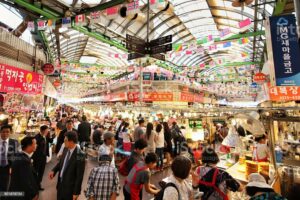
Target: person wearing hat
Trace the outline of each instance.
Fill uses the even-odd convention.
[[[270,185],[266,183],[266,181],[264,177],[258,173],[253,173],[249,175],[249,182],[246,187],[246,193],[251,197],[250,200],[288,200],[276,193]]]
[[[237,181],[229,174],[227,172],[217,168],[217,164],[219,160],[217,153],[210,147],[203,150],[202,155],[202,166],[198,167],[192,175],[193,181],[193,189],[200,189],[200,191],[204,193],[201,199],[204,200],[208,200],[212,199],[217,200],[228,200],[227,191],[229,190],[234,192],[238,191],[242,191],[243,189],[238,181]]]
[[[87,185],[86,196],[88,200],[116,200],[117,196],[119,195],[120,189],[119,178],[117,169],[111,166],[110,164],[112,160],[111,156],[107,155],[101,155],[99,158],[99,166],[92,169],[91,173],[90,173]]]
[[[113,167],[115,167],[114,153],[115,139],[115,134],[114,134],[111,132],[107,132],[103,134],[104,142],[99,148],[99,159],[101,155],[108,155],[112,158],[111,165]]]

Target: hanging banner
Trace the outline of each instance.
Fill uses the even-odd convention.
[[[30,31],[35,31],[35,25],[33,21],[28,21],[27,23],[27,27],[29,30]]]
[[[86,19],[86,18],[85,14],[79,14],[81,15],[76,15],[75,18],[75,24],[81,26],[85,26],[87,24]]]
[[[127,93],[125,92],[120,92],[122,93],[117,93],[109,94],[109,101],[126,101],[127,99]]]
[[[169,92],[144,92],[143,95],[143,101],[149,101],[147,102],[154,101],[173,101],[173,93]],[[129,92],[127,93],[128,101],[132,102],[133,101],[139,101],[139,97],[140,93],[138,92]]]
[[[299,101],[300,99],[300,87],[293,86],[295,87],[289,86],[285,87],[285,86],[278,87],[274,86],[276,87],[270,87],[269,90],[269,96],[271,101]]]
[[[38,30],[42,30],[41,31],[46,29],[46,22],[48,21],[44,20],[40,20],[38,21],[37,22]]]
[[[38,94],[42,93],[43,79],[43,75],[14,67],[8,65],[2,64],[0,64],[0,92],[15,93],[34,94]]]
[[[65,17],[67,18],[62,18],[62,27],[67,28],[71,28],[71,17]]]
[[[190,93],[181,93],[180,97],[180,101],[187,102],[194,102],[194,95]]]
[[[246,19],[240,22],[239,23],[240,32],[243,32],[247,30],[251,27],[252,23],[251,19],[249,18]]]
[[[296,22],[295,16],[292,14],[288,15],[272,17],[268,18],[267,22],[266,33],[268,52],[270,60],[273,62],[274,67],[271,73],[271,86],[300,86],[300,51],[298,42],[298,38]]]
[[[101,21],[101,12],[99,11],[94,11],[96,12],[91,12],[90,15],[90,22],[91,24],[100,23]]]
[[[139,12],[139,0],[133,0],[133,1],[129,3],[125,6],[127,6],[127,14],[129,15],[133,15]]]

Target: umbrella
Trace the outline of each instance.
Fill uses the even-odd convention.
[[[258,137],[256,136],[261,136],[265,133],[265,129],[262,123],[262,122],[257,119],[257,115],[256,114],[255,118],[249,115],[245,114],[242,114],[240,113],[234,116],[234,121],[235,119],[236,124],[242,126],[243,128],[251,133],[252,133],[253,136]]]

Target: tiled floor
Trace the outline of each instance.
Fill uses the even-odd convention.
[[[56,200],[56,187],[57,177],[52,180],[48,180],[48,174],[56,163],[57,162],[55,159],[51,159],[53,160],[47,164],[44,176],[42,185],[45,189],[44,191],[40,192],[40,200]],[[83,194],[83,192],[86,188],[87,184],[87,180],[90,172],[93,167],[97,166],[97,162],[92,160],[87,160],[84,177],[82,185],[82,192],[79,198],[79,200],[85,200],[85,198]],[[171,170],[167,169],[162,172],[155,174],[151,176],[151,183],[155,184],[158,188],[158,182],[169,175]],[[154,196],[147,194],[144,190],[143,195],[143,200],[150,200]],[[124,177],[120,176],[120,181],[122,187],[124,183]],[[123,200],[123,194],[121,189],[121,193],[117,200]]]

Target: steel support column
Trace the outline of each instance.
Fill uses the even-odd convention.
[[[295,11],[296,13],[297,25],[298,29],[297,27],[298,33],[298,37],[300,40],[300,1],[298,0],[294,0]]]

